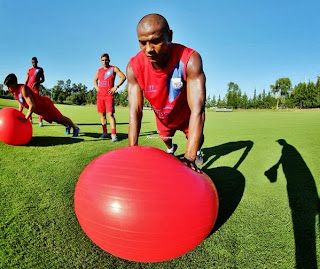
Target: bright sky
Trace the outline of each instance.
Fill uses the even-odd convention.
[[[294,85],[306,81],[315,81],[320,72],[320,21],[319,16],[320,0],[205,0],[189,1],[160,0],[143,1],[135,0],[126,1],[80,0],[76,1],[56,0],[0,0],[0,41],[0,83],[2,83],[6,75],[13,72],[21,83],[25,82],[27,69],[31,67],[31,58],[36,55],[40,66],[44,68],[46,80],[44,86],[51,89],[58,80],[71,79],[72,83],[84,83],[89,89],[93,89],[93,79],[98,68],[101,68],[100,55],[105,52],[109,53],[112,64],[118,66],[124,73],[129,59],[139,51],[136,33],[136,25],[143,16],[149,13],[159,13],[166,17],[173,32],[173,42],[184,44],[198,51],[202,57],[207,80],[207,94],[224,97],[229,81],[237,83],[242,91],[252,97],[255,87],[260,94],[264,88],[269,92],[271,84],[281,77],[289,77]]]

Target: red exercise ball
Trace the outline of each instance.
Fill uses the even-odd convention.
[[[211,231],[217,218],[218,208],[218,197],[216,189],[210,178],[205,174],[200,174],[189,168],[175,157],[161,150],[152,147],[142,146],[136,146],[117,149],[104,154],[95,159],[84,169],[77,182],[74,195],[75,211],[80,225],[89,238],[97,245],[107,252],[124,259],[141,262],[158,262],[172,259],[187,253],[203,241]]]
[[[25,120],[25,115],[17,109],[9,107],[7,107],[0,110],[0,140],[5,143],[11,145],[22,145],[26,144],[31,140],[32,136],[32,126],[29,120]]]

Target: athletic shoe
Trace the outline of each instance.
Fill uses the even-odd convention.
[[[98,138],[102,139],[104,139],[108,138],[108,134],[104,132],[105,133],[101,133],[103,134]]]
[[[199,166],[203,165],[203,157],[200,151],[196,156],[195,163],[198,167]]]
[[[39,127],[43,127],[43,123],[41,122],[39,122]]]
[[[73,133],[72,137],[77,137],[79,135],[80,129],[79,127],[75,127],[77,128],[73,129]]]
[[[65,135],[69,135],[70,134],[71,126],[69,126],[65,128]]]
[[[172,149],[168,149],[165,151],[169,154],[174,155],[175,151],[177,150],[178,146],[177,144],[173,144],[173,151]]]
[[[118,139],[116,135],[113,136],[112,134],[112,142],[118,142]]]

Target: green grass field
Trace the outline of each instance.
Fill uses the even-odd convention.
[[[206,115],[204,153],[205,163],[202,168],[212,179],[218,190],[220,202],[219,216],[211,235],[196,248],[187,254],[170,261],[158,263],[139,263],[127,261],[110,255],[94,245],[81,229],[76,218],[73,205],[73,197],[75,185],[82,170],[96,157],[108,151],[128,145],[127,133],[128,129],[128,109],[118,107],[116,114],[119,143],[113,143],[109,140],[99,140],[101,129],[99,122],[99,116],[94,106],[77,106],[57,105],[61,112],[72,119],[81,128],[80,137],[74,138],[65,136],[63,127],[57,124],[46,124],[42,129],[34,122],[32,139],[27,146],[11,146],[0,143],[0,268],[184,268],[316,268],[320,266],[319,213],[320,163],[320,110],[304,111],[244,111],[229,113],[208,112]],[[152,111],[144,111],[144,115],[139,143],[164,149],[162,141],[156,138],[154,116]],[[186,143],[183,133],[176,133],[175,140],[179,145],[178,154],[183,154]],[[0,108],[8,106],[18,107],[16,101],[0,99]]]

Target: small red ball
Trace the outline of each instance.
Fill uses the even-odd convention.
[[[74,199],[76,216],[83,230],[94,243],[107,252],[124,259],[142,262],[155,262],[169,260],[187,253],[203,241],[211,231],[217,218],[218,208],[218,197],[216,189],[210,178],[205,174],[200,174],[189,168],[175,157],[159,149],[143,146],[135,146],[116,149],[104,154],[92,161],[84,170],[80,176],[75,189]]]
[[[10,107],[7,107],[0,110],[0,140],[5,143],[11,145],[23,145],[29,143],[32,137],[32,126],[29,120],[25,120],[24,114],[18,110]]]

